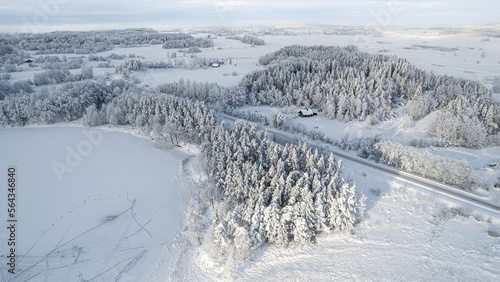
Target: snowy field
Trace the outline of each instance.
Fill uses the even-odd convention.
[[[10,164],[16,167],[18,183],[17,190],[17,222],[18,262],[16,276],[8,275],[4,263],[1,268],[1,281],[110,281],[114,279],[125,281],[156,280],[168,276],[180,251],[179,246],[182,242],[183,216],[189,197],[189,186],[182,171],[182,165],[192,156],[191,152],[179,150],[162,150],[149,140],[133,136],[129,133],[105,129],[91,130],[72,124],[64,124],[54,127],[0,129],[2,144],[0,150],[1,166],[5,171]],[[2,260],[5,260],[7,234],[2,229]],[[69,169],[63,172],[53,168],[56,163]],[[7,209],[6,201],[2,201],[2,210]],[[6,182],[6,172],[2,176],[2,182]]]
[[[343,281],[347,280],[448,281],[498,281],[500,274],[500,216],[480,210],[394,177],[348,161],[344,162],[343,177],[356,183],[357,189],[367,197],[365,218],[350,232],[320,234],[316,244],[284,247],[263,245],[242,261],[222,265],[196,246],[191,246],[186,236],[184,218],[200,174],[197,158],[200,149],[187,143],[175,148],[158,145],[148,138],[137,134],[129,127],[104,126],[88,129],[80,121],[61,123],[50,126],[0,129],[0,153],[1,183],[7,183],[7,168],[16,167],[18,186],[16,190],[18,258],[15,277],[7,272],[6,263],[8,231],[3,227],[0,232],[0,281],[256,281]],[[445,35],[422,29],[403,30],[387,28],[380,37],[369,36],[362,42],[355,35],[331,35],[320,28],[308,29],[291,29],[295,35],[258,35],[267,43],[262,46],[253,46],[212,34],[214,47],[201,49],[196,57],[222,60],[226,63],[217,68],[208,67],[195,69],[152,69],[131,72],[130,77],[140,86],[151,88],[180,79],[213,82],[223,86],[237,86],[244,75],[265,68],[258,63],[259,57],[289,45],[357,45],[360,51],[403,57],[418,67],[437,74],[455,76],[478,81],[491,88],[500,73],[500,38],[465,34]],[[273,111],[282,111],[287,122],[339,141],[345,133],[367,137],[379,132],[383,139],[396,141],[406,145],[416,138],[426,139],[425,127],[430,123],[425,118],[417,122],[398,118],[375,125],[354,121],[348,123],[330,119],[323,114],[307,119],[297,118],[297,108],[282,108],[245,106],[235,111],[240,113],[249,112],[266,116],[271,120]],[[489,166],[500,162],[500,146],[481,149],[430,147],[424,149],[434,154],[467,160],[483,183],[492,186],[500,179],[500,165]],[[161,44],[141,47],[117,48],[96,54],[100,56],[114,54],[138,57],[143,61],[168,61],[174,52],[188,63],[193,59],[175,49],[163,49]],[[69,58],[82,57],[84,67],[93,66],[94,78],[118,79],[115,68],[130,58],[109,61],[113,67],[106,68],[98,67],[99,62],[87,61],[87,55],[57,54]],[[20,72],[11,72],[11,83],[30,78],[43,69],[22,64]],[[499,188],[488,192],[489,199],[500,202]],[[6,191],[1,195],[0,210],[7,210]],[[196,36],[207,36],[199,30],[185,30]],[[500,101],[500,93],[493,94]],[[44,87],[34,87],[37,92]]]

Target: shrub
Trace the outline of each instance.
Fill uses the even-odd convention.
[[[447,112],[438,112],[438,113],[434,120],[427,129],[428,134],[435,137],[451,146],[457,146],[471,148],[480,148],[484,146],[487,138],[487,131],[484,125],[476,117],[470,118],[464,115]]]

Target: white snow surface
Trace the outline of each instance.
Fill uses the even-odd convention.
[[[1,248],[2,252],[1,281],[111,281],[116,278],[121,281],[161,280],[172,272],[182,244],[183,215],[189,198],[181,167],[184,160],[189,159],[191,155],[188,151],[159,149],[151,140],[136,137],[124,132],[80,127],[64,126],[52,127],[1,129],[0,133],[2,145],[0,149],[2,173],[2,183],[7,183],[7,167],[15,165],[18,182],[16,191],[17,209],[17,252],[18,258],[16,276],[8,274],[5,267],[6,241],[6,229],[2,227]],[[71,164],[71,172],[64,173],[60,183],[52,167],[54,161],[63,165]],[[82,151],[80,164],[66,162],[69,148]],[[82,132],[92,132],[94,137],[102,136],[102,142],[93,145]],[[1,198],[3,211],[7,206],[6,191]],[[92,144],[91,149],[84,149],[87,144]],[[2,220],[6,218],[6,214],[2,211]]]

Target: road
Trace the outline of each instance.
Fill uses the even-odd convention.
[[[413,185],[422,190],[431,191],[453,200],[473,206],[481,210],[500,216],[500,205],[491,202],[487,199],[457,187],[445,184],[441,182],[418,175],[404,171],[385,165],[380,164],[370,160],[364,159],[349,153],[349,151],[344,151],[335,146],[321,141],[311,141],[316,144],[320,144],[322,148],[326,149],[338,158],[351,161],[358,164],[372,168],[376,170],[390,175],[409,184]],[[265,130],[277,139],[285,140],[289,143],[297,143],[303,140],[298,135],[274,128],[261,126],[259,128]],[[225,114],[221,114],[219,118],[227,122],[233,123],[239,119]]]

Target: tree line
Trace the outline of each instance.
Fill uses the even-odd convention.
[[[35,51],[35,54],[93,54],[113,49],[116,46],[125,47],[147,45],[162,45],[166,48],[183,48],[192,46],[197,43],[201,47],[210,47],[210,40],[200,39],[195,39],[190,35],[182,33],[161,33],[152,29],[139,28],[139,29],[108,30],[106,31],[59,31],[47,33],[32,34],[28,33],[24,34],[2,34],[2,39],[0,42],[0,56],[26,51]]]
[[[23,126],[37,124],[51,124],[56,122],[69,121],[82,118],[87,107],[94,105],[99,108],[104,104],[110,102],[112,98],[122,93],[124,90],[134,86],[122,80],[115,80],[108,84],[106,81],[101,81],[87,80],[80,82],[74,82],[66,83],[57,88],[44,88],[38,92],[32,93],[21,92],[17,95],[11,95],[0,101],[0,125],[5,126]]]
[[[433,154],[427,151],[421,150],[412,146],[405,146],[393,141],[383,141],[377,133],[370,137],[352,137],[345,133],[338,144],[341,149],[356,151],[358,156],[371,159],[399,169],[414,173],[465,189],[476,189],[475,172],[466,160],[459,160],[452,158]]]
[[[232,36],[227,36],[226,39],[237,40],[241,41],[243,43],[251,45],[265,45],[265,41],[264,40],[254,36],[248,35],[240,36],[234,35],[230,35]]]

